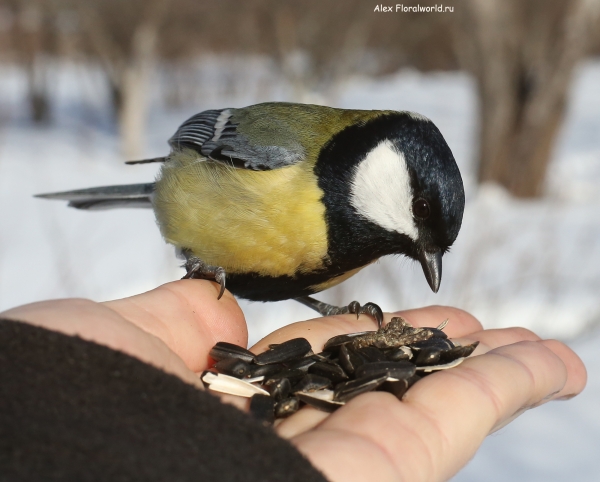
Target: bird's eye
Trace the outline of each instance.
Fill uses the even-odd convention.
[[[412,207],[412,211],[414,216],[423,220],[429,217],[430,213],[430,208],[428,202],[422,198],[418,198],[413,201]]]

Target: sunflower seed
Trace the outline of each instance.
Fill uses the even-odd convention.
[[[281,364],[273,364],[271,365],[250,365],[250,377],[253,378],[261,376],[268,378],[270,375],[284,371],[287,368]]]
[[[417,366],[416,370],[420,372],[429,373],[436,371],[448,369],[452,368],[461,364],[465,359],[464,357],[456,359],[451,362],[444,364],[437,365],[431,366],[420,366],[422,367]]]
[[[387,375],[372,377],[371,375],[341,383],[335,386],[333,401],[345,402],[359,395],[373,390],[386,381]]]
[[[365,363],[365,360],[349,345],[342,345],[340,348],[338,362],[345,372],[351,375],[354,374],[356,369],[361,365]]]
[[[248,363],[252,362],[256,356],[252,352],[240,346],[225,342],[218,342],[213,347],[209,353],[209,355],[213,360],[218,361],[225,359],[235,358],[243,360]]]
[[[367,346],[356,350],[357,353],[364,358],[366,362],[381,362],[386,361],[385,354],[379,349],[372,346]]]
[[[403,380],[391,381],[387,381],[382,384],[379,388],[379,390],[384,391],[391,393],[401,400],[404,395],[407,391],[409,387],[408,379],[401,379]]]
[[[211,390],[223,393],[245,397],[250,397],[256,394],[269,395],[267,391],[259,387],[248,382],[228,375],[206,371],[202,373],[201,378],[202,382]]]
[[[307,371],[309,367],[317,362],[312,356],[307,356],[291,362],[285,363],[285,366],[289,369],[297,369]]]
[[[313,393],[305,393],[299,392],[297,396],[299,400],[315,408],[328,412],[333,412],[345,404],[345,402],[342,402],[333,400],[333,396],[334,392],[331,390],[321,390]]]
[[[274,414],[275,412],[275,418],[284,418],[289,416],[298,411],[300,404],[300,400],[296,397],[292,397],[282,400],[278,401],[275,405]]]
[[[288,378],[283,378],[275,381],[273,383],[266,385],[267,389],[275,400],[280,400],[284,399],[288,397],[291,391],[291,384]]]
[[[332,383],[330,379],[317,375],[311,374],[307,374],[304,378],[299,381],[292,389],[292,393],[302,392],[305,393],[318,391],[316,390],[328,389],[332,387]]]
[[[412,360],[413,356],[412,350],[406,346],[402,346],[393,349],[386,353],[386,357],[391,361]]]
[[[473,344],[462,346],[456,346],[449,350],[442,353],[441,357],[441,361],[447,363],[454,360],[458,358],[464,358],[470,356],[476,348],[480,342],[474,342]]]
[[[417,367],[433,365],[437,364],[440,360],[442,352],[442,349],[436,346],[430,346],[419,349],[416,355],[415,362]]]
[[[311,344],[304,338],[295,338],[282,343],[254,357],[254,362],[259,365],[288,362],[303,357],[311,351]]]
[[[214,368],[221,373],[239,378],[247,377],[250,373],[250,365],[243,360],[238,358],[227,358],[217,362],[214,366]]]
[[[407,379],[414,375],[416,371],[416,368],[414,364],[407,361],[391,362],[393,361],[384,361],[378,362],[367,363],[361,366],[356,370],[355,375],[357,378],[370,377],[374,377],[382,375],[399,380],[403,379]]]
[[[341,366],[331,362],[317,362],[309,368],[309,373],[325,377],[330,380],[334,383],[337,383],[348,379],[348,375],[344,371]]]
[[[274,383],[279,380],[283,378],[288,378],[292,384],[294,384],[304,377],[307,373],[302,370],[296,369],[285,369],[285,370],[272,374],[265,378],[265,383],[266,385]]]

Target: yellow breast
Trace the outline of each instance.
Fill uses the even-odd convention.
[[[311,272],[321,267],[327,255],[327,230],[325,222],[325,208],[321,201],[322,194],[310,164],[304,162],[291,166],[270,171],[255,171],[232,168],[216,162],[207,161],[194,151],[186,150],[175,154],[165,163],[157,181],[153,202],[158,223],[164,238],[177,247],[190,249],[192,253],[207,263],[225,268],[230,273],[256,272],[262,275],[277,276]]]

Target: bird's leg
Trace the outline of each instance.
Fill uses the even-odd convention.
[[[188,256],[184,266],[187,272],[185,276],[181,279],[198,279],[213,280],[220,284],[220,291],[218,297],[220,300],[225,290],[226,274],[224,269],[221,267],[212,266],[207,264],[199,258],[194,256]]]
[[[309,296],[299,297],[294,299],[324,316],[328,316],[340,314],[356,314],[358,319],[360,314],[366,314],[374,318],[377,323],[379,328],[381,328],[383,320],[383,313],[380,307],[376,304],[369,302],[362,307],[358,301],[353,301],[346,306],[342,307],[338,307],[330,304],[319,301]]]

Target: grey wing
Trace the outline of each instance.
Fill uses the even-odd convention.
[[[238,129],[239,124],[235,122],[235,113],[237,109],[229,108],[220,110],[208,110],[195,115],[183,123],[169,141],[169,145],[174,149],[191,148],[209,159],[236,167],[254,170],[271,170],[294,164],[304,159],[304,150],[298,145],[297,149],[292,148],[253,142],[250,138]]]

